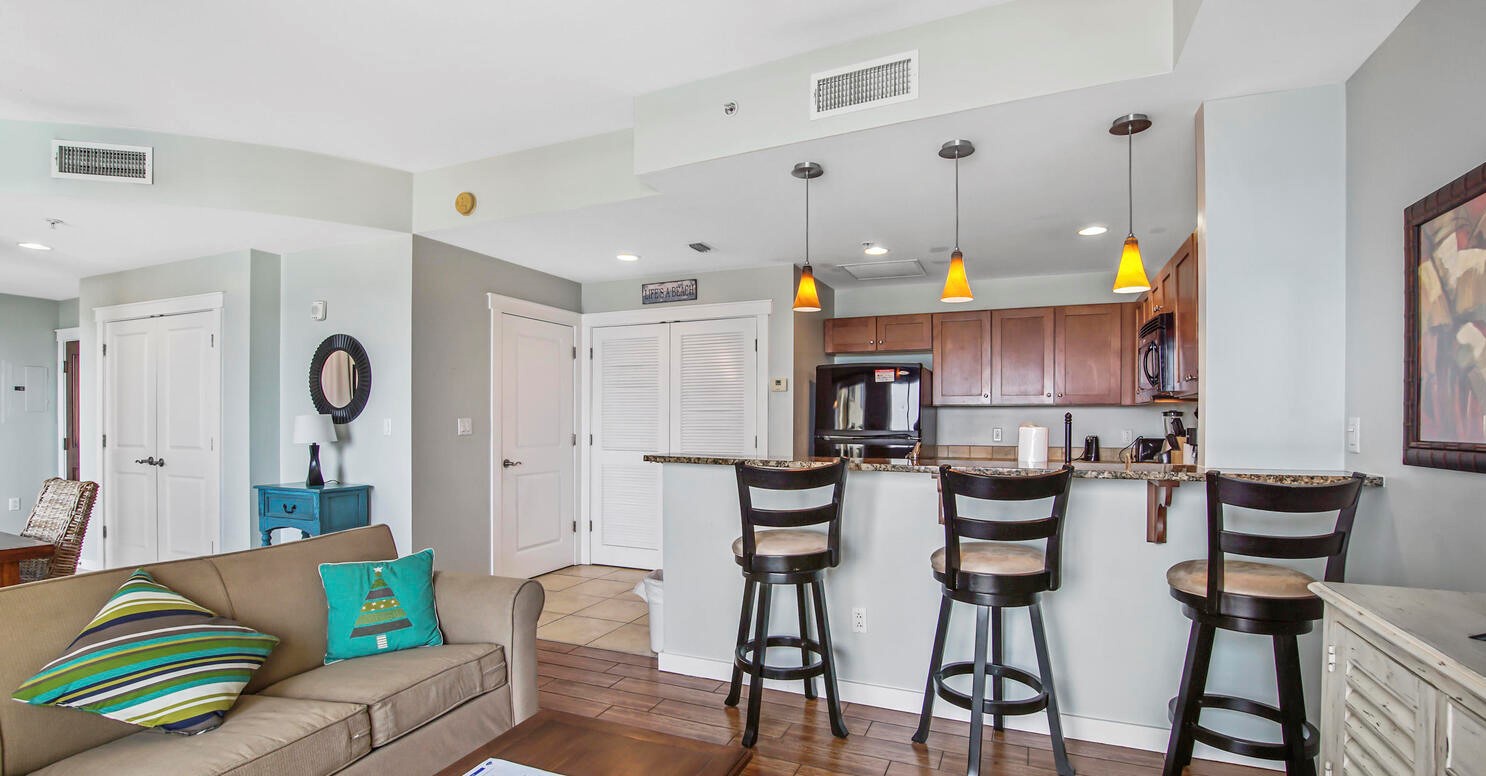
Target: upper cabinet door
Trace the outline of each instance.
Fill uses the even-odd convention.
[[[828,354],[849,353],[868,353],[877,351],[877,317],[827,318],[824,323],[825,350]]]
[[[992,368],[991,403],[996,404],[1019,405],[1054,404],[1055,324],[1055,308],[1044,307],[993,311],[992,317]]]
[[[991,312],[983,310],[932,314],[933,334],[932,341],[934,378],[933,385],[933,403],[937,405],[987,405],[991,403],[991,373],[990,362],[992,327]]]
[[[911,314],[907,315],[881,316],[876,317],[876,348],[877,352],[896,351],[928,351],[932,349],[933,341],[933,329],[932,316],[928,314]]]
[[[1056,308],[1056,364],[1055,399],[1057,404],[1080,405],[1103,404],[1120,404],[1123,398],[1122,365],[1126,341],[1122,318],[1127,308],[1119,304],[1099,304]]]
[[[1179,391],[1183,394],[1195,394],[1199,391],[1198,302],[1198,281],[1196,239],[1195,232],[1182,246],[1170,262],[1170,275],[1172,287],[1168,287],[1168,294],[1174,306],[1177,347],[1177,376],[1180,384]]]

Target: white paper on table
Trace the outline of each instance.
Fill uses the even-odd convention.
[[[561,776],[550,772],[507,761],[492,758],[485,761],[466,773],[465,776]]]

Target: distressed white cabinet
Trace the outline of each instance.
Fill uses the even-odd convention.
[[[1387,776],[1449,774],[1453,776],[1486,776],[1486,661],[1486,643],[1469,637],[1486,631],[1486,595],[1365,585],[1318,583],[1311,587],[1326,601],[1325,633],[1325,666],[1322,690],[1320,772],[1325,776]]]

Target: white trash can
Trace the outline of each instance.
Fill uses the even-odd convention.
[[[651,651],[658,654],[662,651],[663,643],[663,570],[656,570],[649,573],[638,582],[632,591],[649,605],[649,624]]]

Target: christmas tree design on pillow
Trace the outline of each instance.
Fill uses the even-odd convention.
[[[360,611],[350,634],[351,638],[375,637],[377,650],[386,650],[389,645],[387,633],[413,626],[399,602],[394,591],[383,579],[383,566],[375,566],[372,570],[374,574],[372,585],[362,604]]]

